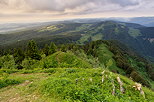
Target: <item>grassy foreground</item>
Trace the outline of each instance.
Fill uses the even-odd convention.
[[[145,97],[141,95],[139,91],[132,87],[136,83],[131,80],[123,76],[113,73],[101,68],[90,69],[74,68],[51,68],[53,69],[41,70],[22,70],[20,71],[16,70],[12,71],[8,70],[0,70],[0,87],[0,102],[153,102],[154,100],[154,92],[153,92],[147,88],[143,87],[142,88],[144,92]],[[117,80],[118,75],[119,76],[123,84],[124,92],[123,94],[120,90],[120,86]]]

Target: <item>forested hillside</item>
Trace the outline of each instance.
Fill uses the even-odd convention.
[[[4,101],[8,101],[12,100],[12,102],[18,101],[26,101],[30,100],[35,102],[36,101],[42,101],[46,100],[51,101],[79,101],[83,102],[90,101],[126,101],[124,100],[133,101],[141,101],[153,102],[154,93],[150,90],[153,90],[154,86],[154,73],[153,66],[147,61],[143,58],[138,55],[132,50],[124,45],[116,41],[96,41],[88,43],[84,45],[72,44],[63,44],[57,45],[52,42],[50,44],[46,44],[43,48],[39,47],[35,41],[29,41],[24,49],[20,48],[15,48],[14,50],[7,52],[0,57],[0,93],[0,100]],[[141,87],[138,83],[142,83]],[[4,94],[8,94],[8,96],[4,96]],[[7,90],[11,92],[9,94]],[[14,91],[18,93],[14,94]]]
[[[104,21],[102,22],[82,23],[67,22],[56,24],[54,24],[29,30],[21,31],[9,34],[1,34],[0,37],[0,45],[1,49],[11,48],[13,45],[13,47],[24,46],[28,41],[29,40],[35,40],[42,48],[45,44],[49,44],[52,41],[56,43],[56,44],[69,43],[75,43],[82,44],[93,41],[100,40],[117,40],[132,48],[138,52],[140,54],[146,58],[151,60],[152,62],[154,57],[153,53],[154,49],[153,40],[154,42],[153,37],[154,28],[152,27],[147,27],[137,24],[120,22],[112,21]]]
[[[94,68],[101,67],[105,67],[111,71],[117,73],[133,78],[136,81],[138,81],[144,85],[150,87],[152,87],[152,83],[151,83],[154,78],[153,66],[147,61],[143,58],[138,55],[129,48],[115,41],[97,41],[89,43],[85,45],[69,44],[64,44],[56,46],[54,43],[49,44],[51,45],[46,44],[43,48],[38,48],[36,43],[33,40],[28,43],[26,48],[24,49],[17,48],[12,51],[10,49],[10,52],[5,52],[8,53],[1,57],[0,62],[0,66],[3,70],[3,68],[14,69],[21,69],[48,68],[57,68],[55,67],[66,68],[89,68],[96,67]]]

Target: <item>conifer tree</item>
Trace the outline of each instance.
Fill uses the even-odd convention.
[[[18,49],[14,49],[14,53],[13,54],[14,60],[16,64],[18,69],[22,69],[24,67],[21,66],[23,59],[24,61],[25,56],[23,51],[19,48]]]
[[[62,52],[66,52],[67,50],[65,45],[61,45],[61,50]]]
[[[43,53],[47,56],[49,55],[49,47],[47,43],[43,49]]]
[[[29,42],[27,46],[27,49],[26,56],[33,59],[40,60],[41,58],[41,56],[40,56],[38,48],[36,42],[33,40],[29,41]]]
[[[17,49],[15,49],[14,52],[13,56],[16,64],[21,64],[25,57],[24,52],[19,48]]]
[[[57,45],[56,47],[55,43],[52,42],[49,47],[49,55],[50,55],[56,52],[57,50]]]

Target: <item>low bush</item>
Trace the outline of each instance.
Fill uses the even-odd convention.
[[[40,72],[49,73],[55,73],[56,71],[57,70],[51,68],[49,69],[45,69]]]
[[[11,85],[20,84],[21,82],[21,81],[13,79],[4,79],[2,80],[1,78],[0,83],[0,88],[1,88]]]
[[[15,73],[20,71],[16,69],[0,69],[0,73],[6,73],[10,74]]]
[[[150,83],[140,76],[137,72],[133,71],[130,75],[131,78],[135,81],[141,83],[146,86],[151,87]]]

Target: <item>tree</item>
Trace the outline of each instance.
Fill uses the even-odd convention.
[[[13,55],[16,65],[17,63],[17,68],[22,69],[21,66],[21,64],[25,57],[24,53],[19,47],[18,49],[14,49],[14,54]]]
[[[47,43],[43,49],[43,53],[47,56],[51,53],[49,53],[49,47]]]
[[[50,55],[56,52],[57,50],[57,45],[56,47],[55,43],[52,42],[49,47],[49,55]]]
[[[3,54],[3,52],[1,48],[0,49],[0,58]]]
[[[33,59],[40,60],[41,58],[41,56],[40,56],[38,48],[35,41],[33,40],[29,41],[29,42],[27,46],[27,49],[26,56]]]
[[[63,44],[60,46],[60,50],[63,52],[66,52],[67,50],[66,46]]]

